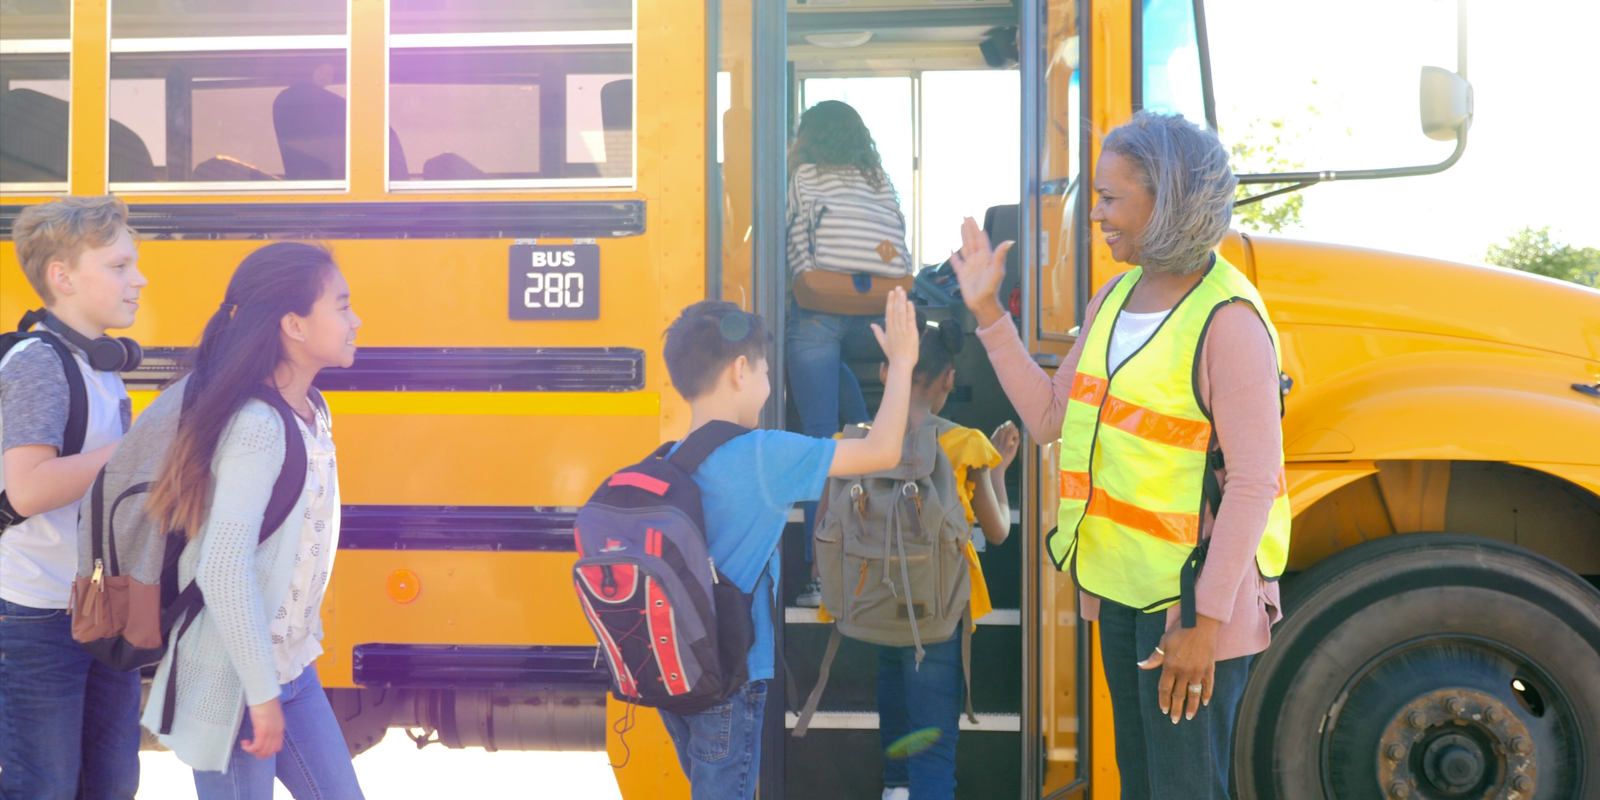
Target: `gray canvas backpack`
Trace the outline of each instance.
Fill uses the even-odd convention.
[[[817,707],[842,636],[880,645],[915,648],[918,665],[923,657],[923,644],[945,641],[971,622],[969,573],[964,551],[973,531],[961,503],[953,466],[937,440],[958,425],[931,415],[905,435],[901,464],[888,471],[828,479],[814,532],[814,549],[821,581],[823,605],[835,620],[817,682],[799,718],[793,735],[803,736]],[[970,633],[962,641],[963,673],[970,673]],[[867,426],[846,428],[844,439],[863,438]],[[972,717],[969,675],[966,712]]]
[[[94,659],[116,671],[131,671],[160,661],[170,646],[174,651],[206,602],[197,581],[179,586],[178,561],[191,539],[181,530],[169,530],[144,512],[144,504],[164,464],[169,446],[176,437],[181,414],[192,401],[185,395],[191,379],[186,376],[167,388],[143,411],[91,486],[80,511],[78,530],[78,569],[72,592],[72,635]],[[291,408],[276,389],[262,385],[250,394],[271,406],[282,419],[286,434],[284,460],[265,508],[258,541],[264,541],[285,522],[303,493],[308,465],[306,450]],[[167,684],[160,734],[170,733],[179,681],[175,671]],[[308,394],[313,405],[327,418],[329,408],[315,387]]]

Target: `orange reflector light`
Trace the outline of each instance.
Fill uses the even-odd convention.
[[[420,580],[414,571],[406,569],[394,571],[387,579],[386,586],[389,596],[397,603],[408,603],[416,599],[420,591]]]

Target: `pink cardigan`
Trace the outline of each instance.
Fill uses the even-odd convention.
[[[1219,310],[1207,332],[1199,369],[1199,390],[1214,419],[1215,432],[1228,460],[1222,475],[1224,498],[1215,519],[1206,514],[1201,529],[1213,539],[1196,587],[1197,613],[1220,621],[1216,657],[1218,661],[1259,653],[1269,645],[1271,625],[1281,618],[1278,583],[1263,579],[1253,561],[1278,489],[1282,440],[1279,406],[1279,370],[1270,338],[1254,309],[1239,302]],[[1070,389],[1086,337],[1080,336],[1051,379],[1025,349],[1009,314],[1000,320],[977,331],[1007,395],[1036,441],[1051,442],[1059,439]],[[1097,620],[1100,600],[1080,591],[1082,617],[1086,620]],[[1088,331],[1114,279],[1091,300],[1082,329]],[[1167,610],[1168,631],[1180,625],[1177,605]]]

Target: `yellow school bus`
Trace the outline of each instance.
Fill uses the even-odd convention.
[[[152,356],[128,384],[147,403],[197,337],[235,264],[265,239],[303,238],[329,243],[365,321],[355,366],[319,378],[335,413],[345,505],[336,574],[325,604],[322,676],[354,754],[395,728],[448,748],[607,750],[624,798],[688,798],[688,788],[659,719],[610,700],[592,636],[571,594],[572,516],[603,476],[684,432],[689,418],[661,363],[661,333],[682,306],[711,295],[740,303],[772,322],[774,395],[765,424],[792,427],[783,378],[785,145],[798,111],[821,99],[845,99],[864,111],[908,215],[921,303],[931,318],[973,324],[936,269],[952,214],[979,216],[993,236],[1018,240],[1004,290],[1028,348],[1050,369],[1075,339],[1087,299],[1119,270],[1087,222],[1097,137],[1146,106],[1216,123],[1204,7],[1194,0],[14,0],[0,27],[0,235],[22,206],[65,194],[116,194],[129,201],[149,284],[134,335]],[[1600,787],[1600,292],[1501,270],[1234,232],[1220,250],[1260,287],[1283,341],[1287,483],[1295,517],[1284,625],[1254,667],[1235,738],[1235,779],[1243,798],[1588,797]],[[1071,577],[1053,570],[1041,544],[1055,517],[1055,449],[1032,442],[1008,479],[1019,511],[1011,539],[981,555],[996,607],[974,634],[973,690],[978,722],[962,721],[958,797],[1117,798],[1110,709],[1092,626],[1080,624]],[[870,649],[846,643],[809,736],[788,738],[793,711],[770,702],[761,797],[878,797],[881,768]],[[1411,168],[1244,177],[1248,185],[1405,176],[1447,168],[1465,149],[1471,94],[1460,66],[1423,78],[1424,127],[1457,146],[1444,162]],[[946,416],[984,430],[1014,414],[980,353],[968,348]],[[788,671],[804,689],[815,679],[826,631],[809,609],[786,608],[780,638]],[[8,245],[0,249],[0,322],[38,304]],[[805,581],[798,513],[785,540],[785,600]],[[870,346],[844,353],[872,398],[876,372]],[[983,132],[951,120],[976,96],[992,107]]]

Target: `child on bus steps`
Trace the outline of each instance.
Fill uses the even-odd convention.
[[[105,331],[132,326],[146,280],[137,267],[138,255],[125,204],[112,196],[67,198],[26,208],[13,225],[12,237],[23,274],[45,304],[47,315],[29,314],[39,322],[33,338],[22,338],[0,354],[0,447],[4,451],[0,485],[7,509],[0,538],[0,797],[39,800],[75,798],[132,800],[139,782],[139,673],[114,671],[92,659],[72,638],[68,608],[77,562],[77,517],[79,502],[131,424],[131,403],[118,371],[136,366],[138,346],[105,335]],[[68,453],[72,385],[79,382],[87,401],[76,454]],[[68,377],[68,357],[79,375]]]
[[[955,757],[964,692],[960,637],[973,635],[969,629],[943,642],[924,645],[925,655],[919,668],[915,648],[878,645],[878,698],[880,741],[886,752],[883,800],[950,800],[955,790]],[[932,416],[945,431],[937,440],[955,472],[955,482],[967,523],[979,525],[988,544],[1003,544],[1010,532],[1010,511],[1004,476],[1019,450],[1020,432],[1009,420],[996,429],[992,439],[978,430],[949,423],[939,417],[956,383],[955,356],[963,350],[965,334],[955,322],[929,323],[921,337],[919,357],[913,374],[907,429],[913,431]],[[975,547],[969,539],[964,549],[971,586],[971,614],[975,621],[993,610]],[[936,729],[940,732],[926,747],[905,757],[896,757],[891,747],[911,732]],[[817,614],[823,622],[833,621],[824,607]],[[880,367],[880,376],[887,374],[886,365]]]
[[[907,416],[912,372],[919,356],[915,312],[902,290],[895,289],[887,299],[884,325],[872,328],[887,357],[884,394],[872,433],[863,439],[839,442],[782,431],[756,430],[733,439],[713,452],[692,474],[701,491],[709,552],[720,572],[745,592],[757,594],[750,612],[756,633],[748,656],[748,682],[723,703],[691,716],[660,711],[696,800],[748,800],[754,796],[759,771],[763,713],[769,679],[774,677],[773,605],[780,568],[778,544],[793,504],[819,500],[828,476],[858,474],[890,468],[899,461]],[[769,339],[762,319],[727,302],[707,300],[688,306],[666,332],[664,356],[672,384],[691,406],[691,432],[717,419],[754,429],[772,389],[766,356]]]
[[[298,798],[362,798],[340,728],[318,680],[314,661],[321,652],[320,608],[338,544],[340,504],[331,419],[311,384],[320,369],[352,365],[360,320],[351,308],[349,287],[328,250],[307,243],[280,242],[254,251],[238,266],[196,349],[184,415],[148,503],[148,513],[190,536],[179,563],[179,586],[197,582],[206,600],[192,626],[179,621],[157,673],[143,721],[147,729],[160,730],[167,681],[172,679],[175,651],[179,675],[170,732],[160,740],[193,769],[199,799],[271,800],[275,776]],[[260,527],[291,436],[303,439],[308,460],[304,490],[283,524],[262,539]],[[282,414],[254,394],[263,386],[277,392],[293,411],[294,429],[286,429]]]

